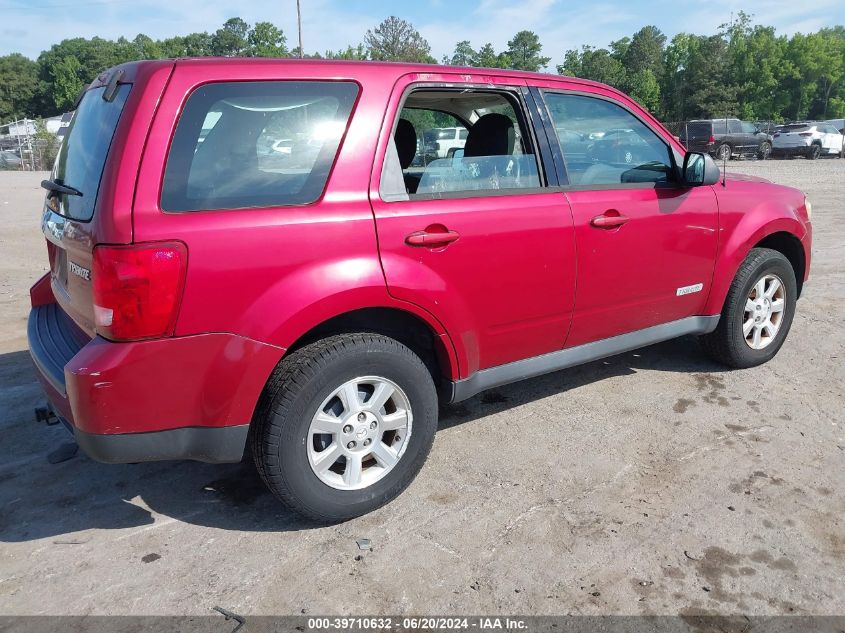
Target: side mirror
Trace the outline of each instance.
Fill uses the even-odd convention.
[[[720,171],[718,166],[712,158],[707,154],[695,152],[688,152],[685,156],[682,171],[683,183],[687,186],[691,187],[717,184],[720,179]]]

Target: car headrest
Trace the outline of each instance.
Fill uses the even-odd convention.
[[[479,118],[469,131],[464,149],[464,157],[485,156],[500,156],[512,154],[515,140],[515,134],[512,120],[503,114],[495,113],[489,113]]]
[[[417,137],[415,129],[412,123],[408,119],[400,118],[398,121],[396,130],[394,134],[394,139],[401,167],[404,170],[409,167],[416,153]]]

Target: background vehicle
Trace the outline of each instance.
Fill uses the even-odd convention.
[[[801,191],[739,176],[716,188],[721,172],[710,156],[685,150],[653,117],[621,92],[586,80],[505,70],[481,73],[422,65],[287,60],[193,59],[129,63],[102,75],[83,94],[49,181],[42,222],[51,271],[32,287],[28,339],[39,380],[54,410],[93,459],[120,463],[172,459],[229,462],[241,460],[247,446],[268,489],[292,508],[320,522],[344,520],[378,508],[404,490],[420,470],[434,441],[439,402],[459,402],[491,388],[684,335],[698,335],[707,353],[732,368],[763,364],[778,352],[788,333],[810,262],[810,207]],[[417,123],[439,114],[467,123],[464,147],[420,167]],[[589,159],[558,138],[557,129],[575,131],[594,146]],[[288,154],[266,152],[279,139],[295,139]]]
[[[642,162],[645,155],[649,153],[650,149],[648,145],[633,129],[611,129],[603,133],[597,138],[588,144],[586,148],[586,157],[592,161],[604,161],[619,164],[631,164],[635,162]]]
[[[450,150],[463,148],[467,138],[468,132],[465,128],[459,127],[453,127],[449,128],[432,128],[423,132],[426,153],[435,155],[438,158],[447,158]]]
[[[825,123],[806,122],[784,125],[782,129],[774,134],[773,155],[777,157],[789,156],[787,157],[803,156],[809,159],[817,159],[824,156],[840,156],[843,146],[843,135],[833,124]]]
[[[754,155],[762,159],[768,158],[772,150],[772,136],[761,131],[755,124],[732,118],[725,119],[691,120],[681,127],[679,137],[682,143],[691,151],[699,151],[708,153],[719,160],[728,159],[735,156]]]
[[[14,150],[0,150],[0,169],[12,169],[17,170],[21,169],[22,161],[19,155]]]

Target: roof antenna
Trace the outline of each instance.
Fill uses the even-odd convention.
[[[727,152],[722,152],[723,163],[722,178],[722,187],[725,188],[726,186],[726,175],[727,161],[731,153],[729,145]],[[728,136],[728,115],[726,110],[725,117],[725,135]]]

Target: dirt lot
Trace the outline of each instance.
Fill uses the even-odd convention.
[[[845,362],[845,160],[732,162],[730,168],[803,188],[814,201],[815,261],[790,337],[775,361],[753,370],[729,372],[702,357],[693,339],[679,340],[497,390],[445,410],[430,460],[410,490],[383,510],[334,528],[313,528],[277,504],[247,465],[216,466],[188,463],[106,466],[81,456],[53,466],[46,454],[65,438],[63,429],[33,423],[32,408],[40,401],[24,342],[29,286],[46,268],[46,251],[38,228],[41,174],[0,173],[0,517],[0,614],[207,614],[215,604],[243,614],[391,613],[654,614],[678,613],[845,614],[845,470],[844,406]],[[373,551],[358,551],[357,538],[370,538]]]

